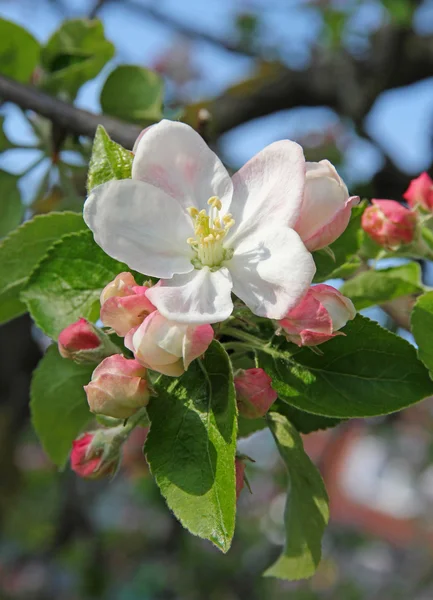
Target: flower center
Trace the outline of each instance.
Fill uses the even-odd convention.
[[[207,203],[210,207],[208,212],[204,209],[200,211],[195,207],[191,207],[187,209],[193,221],[195,236],[188,238],[187,242],[192,248],[196,252],[197,258],[192,261],[195,268],[201,268],[204,266],[215,267],[219,267],[224,260],[229,260],[233,254],[232,248],[224,248],[223,242],[228,232],[235,222],[230,213],[226,214],[221,220],[220,213],[222,206],[221,201],[218,197],[214,196],[209,199]]]

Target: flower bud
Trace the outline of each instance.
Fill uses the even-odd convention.
[[[393,200],[372,200],[372,206],[367,207],[362,216],[362,227],[367,234],[377,243],[387,249],[394,250],[403,244],[409,244],[414,240],[417,222],[417,214]]]
[[[191,362],[205,352],[213,339],[214,333],[213,328],[208,324],[195,326],[171,321],[162,316],[158,311],[153,311],[138,328],[129,332],[125,339],[125,345],[132,351],[139,362],[146,367],[169,376],[180,376],[188,367]]]
[[[271,388],[272,380],[262,368],[250,368],[252,369],[242,370],[237,373],[234,379],[238,409],[240,414],[244,417],[252,419],[258,418],[264,416],[278,396],[276,392]]]
[[[81,317],[79,320],[65,328],[60,334],[58,340],[58,346],[59,352],[63,358],[68,358],[80,363],[98,363],[103,359],[117,352],[118,348],[110,341],[109,337],[96,327]]]
[[[95,479],[115,474],[119,461],[119,454],[116,458],[104,459],[106,446],[104,442],[104,432],[95,431],[97,432],[88,432],[76,439],[73,443],[70,458],[72,470],[81,477]]]
[[[412,180],[403,196],[407,201],[410,207],[414,208],[418,205],[430,212],[433,212],[433,181],[427,173],[423,172],[420,176]]]
[[[359,203],[359,197],[355,196],[350,197],[346,186],[333,165],[327,159],[319,162],[306,162],[306,179],[301,211],[294,229],[300,236],[308,250],[313,251],[320,249],[334,242],[344,231],[349,223],[352,207]]]
[[[244,486],[245,480],[245,465],[244,461],[237,457],[236,456],[235,462],[235,466],[236,488],[236,499],[238,499],[242,490]]]
[[[350,320],[356,316],[356,311],[351,300],[342,295],[337,289],[325,284],[320,284],[311,287],[296,307],[289,311],[285,317],[278,322],[285,333],[288,340],[299,346],[314,346],[327,341],[337,335],[344,335],[339,330]]]
[[[155,310],[154,306],[148,299],[146,295],[150,286],[137,286],[137,285],[131,273],[126,272],[120,274],[111,282],[105,287],[101,294],[101,310],[100,317],[104,325],[111,328],[120,336],[125,336],[131,329],[136,327],[141,324],[146,316]]]
[[[93,413],[121,419],[126,419],[135,413],[138,409],[147,405],[149,400],[149,391],[146,377],[146,370],[137,360],[128,359],[118,354],[107,358],[94,370],[90,383],[84,387],[90,409]]]

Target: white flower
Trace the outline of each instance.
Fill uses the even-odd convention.
[[[132,179],[111,181],[93,189],[84,206],[84,219],[93,232],[96,241],[106,253],[145,275],[161,278],[160,283],[149,290],[148,297],[165,318],[178,322],[213,323],[225,320],[233,310],[231,291],[257,315],[279,320],[301,299],[308,289],[315,271],[314,260],[293,228],[299,216],[305,181],[305,163],[301,146],[288,140],[273,143],[254,157],[231,178],[220,160],[193,129],[184,124],[164,120],[148,129],[138,143],[132,169]]]

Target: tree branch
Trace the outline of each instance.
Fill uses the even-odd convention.
[[[98,124],[103,125],[112,139],[127,148],[132,149],[134,142],[142,130],[140,126],[124,122],[105,115],[99,115],[79,109],[68,103],[53,97],[33,87],[24,85],[0,74],[0,96],[3,100],[12,102],[24,109],[31,110],[49,119],[56,125],[73,134],[94,137]]]

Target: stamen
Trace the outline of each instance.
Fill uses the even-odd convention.
[[[188,213],[192,218],[195,218],[199,213],[197,208],[195,207],[190,207],[186,209]]]

